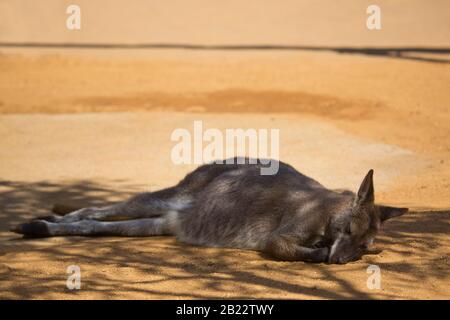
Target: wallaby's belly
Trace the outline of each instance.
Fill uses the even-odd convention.
[[[171,221],[175,221],[173,231],[180,241],[192,244],[210,246],[228,247],[259,250],[264,248],[271,233],[279,226],[280,216],[286,213],[286,209],[283,205],[284,198],[278,195],[276,190],[269,188],[259,188],[255,185],[250,191],[238,184],[225,187],[215,185],[212,191],[207,189],[185,208],[172,212]]]
[[[195,213],[188,214],[181,212],[176,213],[179,221],[175,233],[178,239],[183,242],[191,244],[204,246],[223,247],[237,248],[259,250],[263,249],[271,233],[277,226],[276,222],[269,218],[263,218],[250,221],[243,212],[241,219],[228,215],[218,216],[222,213],[218,211],[207,214],[196,215]]]

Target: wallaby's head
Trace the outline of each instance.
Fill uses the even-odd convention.
[[[381,226],[385,221],[391,218],[400,216],[407,212],[409,208],[399,208],[379,205],[375,205],[374,201],[373,170],[370,170],[365,177],[352,204],[341,214],[337,215],[330,227],[332,242],[329,257],[329,263],[345,263],[358,259],[367,251],[368,247],[373,241]]]

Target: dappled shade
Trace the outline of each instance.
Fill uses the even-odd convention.
[[[48,214],[52,203],[61,202],[76,206],[89,206],[111,203],[111,199],[124,199],[143,188],[135,185],[124,186],[124,182],[110,182],[110,187],[87,181],[78,181],[59,183],[44,181],[32,184],[19,182],[1,181],[0,204],[1,208],[0,223],[2,233],[0,255],[1,298],[209,298],[286,298],[365,299],[369,298],[414,297],[414,288],[420,283],[445,296],[438,283],[445,285],[449,281],[448,252],[444,245],[444,237],[448,235],[450,220],[450,211],[430,212],[412,212],[396,220],[389,221],[379,237],[374,254],[364,256],[362,260],[345,265],[310,264],[302,262],[275,261],[257,252],[229,249],[195,247],[177,242],[173,237],[133,238],[121,238],[117,237],[99,238],[68,237],[27,240],[6,231],[9,225],[20,222],[31,217]],[[369,264],[377,264],[381,268],[383,277],[382,284],[383,290],[372,291],[366,288],[367,275],[366,270]],[[79,265],[82,273],[82,290],[72,291],[66,288],[66,268],[70,265]]]

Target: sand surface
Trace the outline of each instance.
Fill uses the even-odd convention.
[[[289,50],[194,51],[190,50],[69,50],[3,48],[0,56],[0,298],[55,299],[279,298],[330,299],[336,298],[449,299],[450,189],[450,65],[448,55],[406,56],[375,56]],[[202,120],[205,128],[272,128],[280,130],[280,158],[331,188],[347,188],[355,191],[364,175],[372,167],[375,171],[376,201],[386,204],[411,207],[411,213],[387,224],[375,242],[374,253],[348,265],[332,265],[274,261],[256,252],[227,249],[193,247],[181,244],[170,237],[141,238],[137,239],[72,237],[25,240],[8,231],[9,226],[48,212],[54,202],[84,206],[101,205],[125,199],[134,193],[162,188],[175,183],[197,165],[174,165],[170,159],[170,152],[175,143],[169,138],[176,128],[192,129],[194,120]],[[0,41],[107,42],[186,42],[210,44],[261,43],[349,46],[445,46],[449,36],[448,2],[436,1],[433,8],[424,6],[424,1],[379,2],[388,9],[384,34],[374,34],[355,27],[366,22],[355,14],[367,4],[360,7],[315,4],[311,1],[290,2],[280,9],[271,1],[257,10],[256,2],[246,2],[236,14],[231,14],[232,2],[215,7],[201,1],[202,11],[185,8],[176,20],[169,14],[183,7],[181,2],[171,1],[165,6],[154,5],[151,9],[160,20],[146,18],[138,4],[114,11],[118,3],[113,2],[107,14],[95,17],[86,12],[86,29],[77,35],[52,27],[52,21],[65,22],[34,7],[36,19],[23,19],[24,12],[10,0],[1,3]],[[67,269],[71,265],[81,266],[82,289],[73,291],[66,289]],[[369,289],[367,267],[373,263],[381,268],[381,289]],[[107,22],[117,18],[119,11],[131,22],[122,27]],[[53,10],[64,8],[63,2],[48,1]],[[79,1],[86,8],[99,9],[85,1]],[[98,32],[89,32],[89,24],[95,24]],[[133,30],[155,30],[150,34]]]
[[[442,89],[450,83],[449,65],[330,54],[237,54],[213,53],[149,53],[149,58],[34,54],[5,53],[0,57],[1,72],[1,203],[0,296],[6,298],[256,298],[448,298],[450,192],[449,163],[449,114],[450,92]],[[171,132],[177,128],[193,129],[193,120],[202,120],[206,128],[280,128],[280,157],[331,188],[356,188],[368,168],[374,168],[377,200],[388,204],[410,206],[413,212],[387,225],[376,244],[381,253],[366,256],[360,261],[342,266],[271,261],[255,252],[223,249],[195,248],[180,244],[171,238],[128,239],[67,237],[38,240],[22,240],[7,230],[9,225],[46,213],[54,201],[78,205],[95,205],[124,199],[132,193],[161,188],[175,183],[196,165],[174,166],[170,160]],[[82,290],[74,292],[65,288],[66,268],[74,263],[82,269]],[[382,290],[369,290],[366,285],[368,264],[380,265],[382,272]],[[279,76],[271,77],[273,67]]]

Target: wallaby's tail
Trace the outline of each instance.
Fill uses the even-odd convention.
[[[81,209],[83,207],[78,207],[69,205],[61,204],[55,203],[57,204],[54,204],[51,210],[54,213],[58,215],[65,215],[74,211]]]

